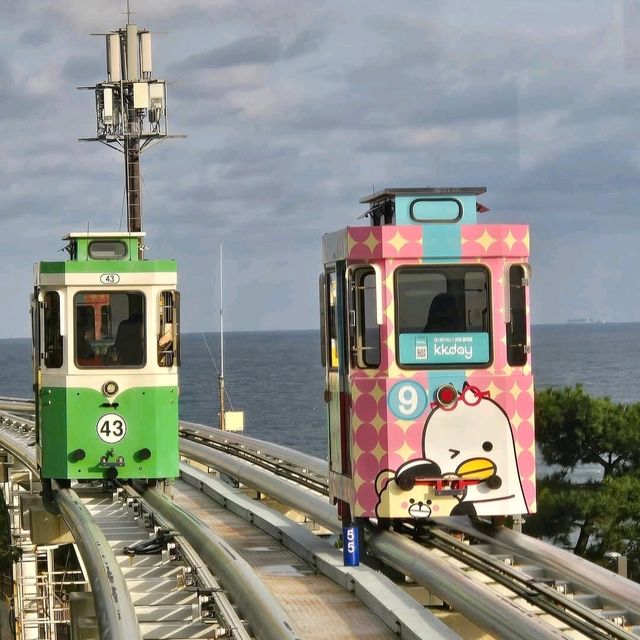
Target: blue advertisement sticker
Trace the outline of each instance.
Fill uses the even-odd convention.
[[[472,332],[468,333],[404,333],[399,335],[399,363],[409,365],[452,364],[484,364],[489,362],[489,334],[485,332]]]

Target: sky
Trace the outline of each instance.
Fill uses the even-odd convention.
[[[350,0],[131,0],[132,21],[154,33],[154,77],[168,81],[169,132],[188,136],[164,142],[142,154],[142,203],[149,258],[176,258],[179,267],[183,331],[214,331],[219,327],[218,244],[224,243],[224,330],[310,329],[318,326],[318,286],[322,233],[363,222],[359,198],[374,189],[417,186],[487,186],[485,222],[531,225],[532,317],[537,324],[590,316],[607,321],[640,321],[636,276],[640,271],[640,214],[640,0],[482,0]],[[77,140],[95,135],[94,92],[76,90],[106,80],[104,37],[93,36],[125,25],[126,0],[1,0],[0,7],[0,248],[2,252],[0,337],[25,337],[29,334],[28,305],[35,261],[62,259],[60,237],[71,231],[118,229],[123,217],[123,162],[121,154],[101,144]]]

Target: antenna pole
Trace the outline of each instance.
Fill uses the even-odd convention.
[[[224,351],[223,328],[223,246],[221,241],[219,247],[219,260],[220,264],[219,268],[220,276],[220,362],[219,387],[219,402],[220,406],[219,423],[220,430],[226,431],[224,401]]]

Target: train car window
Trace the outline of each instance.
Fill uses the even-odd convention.
[[[60,298],[59,293],[54,291],[45,293],[44,298],[44,366],[48,368],[60,368],[63,364],[63,341],[61,333],[60,318]]]
[[[375,273],[371,268],[355,269],[351,282],[352,294],[352,308],[355,312],[352,342],[352,352],[355,365],[361,368],[377,368],[380,364],[380,328],[376,320],[376,306]]]
[[[74,298],[74,326],[75,363],[78,367],[88,368],[141,367],[146,363],[145,342],[145,298],[141,292],[110,291],[89,291],[77,293]]]
[[[488,366],[491,361],[491,345],[489,275],[485,267],[473,265],[400,267],[396,272],[396,343],[398,364],[409,367],[433,367],[471,365]]]
[[[326,366],[326,335],[327,331],[326,322],[326,299],[325,286],[326,280],[324,272],[319,278],[319,298],[320,320],[320,338],[321,360],[322,366]]]
[[[99,260],[122,259],[126,257],[127,253],[127,246],[125,242],[119,241],[90,241],[88,248],[89,257],[93,259]]]
[[[338,326],[337,291],[337,276],[335,271],[331,271],[327,273],[328,312],[329,344],[329,366],[332,368],[338,368],[339,363],[338,332]]]
[[[179,292],[175,291],[163,291],[160,293],[159,308],[159,333],[157,347],[158,365],[162,367],[169,367],[180,364],[179,307]]]
[[[525,289],[527,280],[525,270],[521,265],[512,265],[509,269],[509,312],[506,335],[507,345],[507,363],[512,366],[523,366],[527,363],[528,353],[526,322],[526,296]]]

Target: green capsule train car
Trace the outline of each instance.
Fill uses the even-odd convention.
[[[36,450],[42,479],[48,489],[53,478],[66,486],[71,480],[168,479],[178,476],[178,369],[180,362],[179,325],[179,298],[176,263],[172,260],[148,260],[140,258],[144,232],[92,232],[70,234],[64,237],[68,260],[36,263],[34,291],[31,302],[34,378],[37,430]]]

